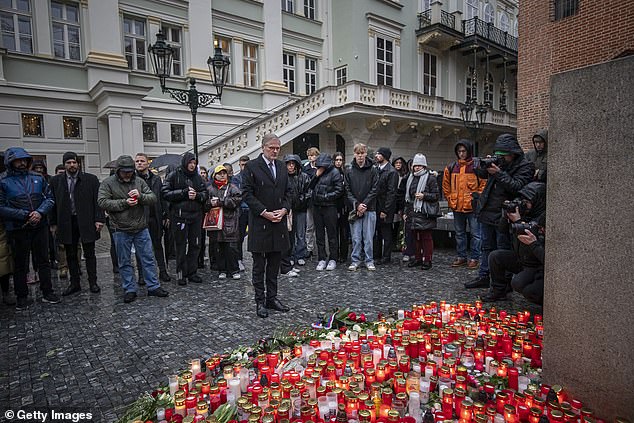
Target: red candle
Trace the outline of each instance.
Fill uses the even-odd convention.
[[[453,414],[453,408],[454,402],[453,393],[454,393],[452,389],[444,389],[442,393],[443,394],[442,401],[442,411],[445,416],[449,416],[446,418],[450,419]]]
[[[508,369],[508,385],[510,389],[517,391],[518,389],[518,378],[519,372],[517,368],[516,367],[512,367]]]

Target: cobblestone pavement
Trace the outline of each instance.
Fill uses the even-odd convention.
[[[0,305],[0,422],[4,417],[4,410],[24,407],[66,409],[92,412],[96,421],[113,422],[138,395],[166,382],[167,376],[185,368],[187,361],[197,357],[203,359],[214,353],[225,351],[241,344],[252,344],[275,330],[296,324],[308,325],[336,306],[346,306],[375,318],[377,312],[398,308],[408,308],[413,304],[443,299],[449,302],[472,302],[486,290],[465,290],[461,283],[477,274],[465,268],[452,269],[449,264],[453,258],[450,250],[435,251],[433,270],[408,269],[402,262],[370,272],[363,268],[351,273],[342,265],[330,272],[314,270],[315,263],[307,263],[298,278],[280,278],[279,298],[291,307],[291,312],[284,314],[273,312],[268,319],[256,318],[250,275],[250,260],[241,280],[218,280],[217,272],[201,271],[205,283],[179,287],[174,280],[163,285],[170,293],[169,298],[147,298],[145,287],[140,287],[138,300],[130,304],[123,304],[119,277],[112,273],[106,247],[100,242],[98,265],[101,294],[90,294],[84,275],[82,293],[63,298],[61,305],[42,304],[36,285],[30,285],[31,295],[38,300],[25,312]],[[527,303],[514,293],[511,301],[498,303],[498,307],[514,310],[527,308]],[[59,293],[68,283],[54,278],[54,286]],[[171,274],[175,265],[171,262]]]

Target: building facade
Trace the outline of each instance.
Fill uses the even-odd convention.
[[[519,29],[522,36],[519,51],[519,70],[518,139],[525,148],[532,148],[531,138],[537,129],[549,126],[549,99],[551,75],[608,61],[615,58],[634,53],[634,3],[614,0],[553,0],[547,1],[523,0],[521,4],[521,16],[519,20]]]
[[[236,161],[239,156],[257,154],[262,133],[275,130],[283,141],[283,154],[292,151],[303,154],[308,146],[315,145],[324,151],[350,153],[355,142],[365,142],[373,148],[389,146],[396,156],[410,157],[416,152],[427,153],[431,168],[439,168],[452,159],[455,139],[473,135],[463,125],[459,107],[466,101],[488,105],[486,123],[478,134],[483,153],[499,133],[516,130],[517,4],[515,0],[450,0],[446,2],[422,0],[376,0],[345,2],[330,0],[5,0],[1,1],[2,39],[0,54],[0,147],[22,146],[53,168],[66,150],[78,151],[87,170],[105,176],[104,164],[122,154],[144,151],[153,157],[166,153],[181,153],[193,147],[190,110],[162,93],[152,67],[149,49],[160,29],[176,53],[167,87],[186,88],[187,78],[196,77],[200,91],[214,92],[206,62],[216,44],[231,61],[227,83],[221,101],[198,110],[198,140],[201,164]]]

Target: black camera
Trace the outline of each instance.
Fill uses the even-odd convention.
[[[514,233],[520,235],[525,234],[525,230],[528,230],[537,236],[540,230],[540,226],[535,222],[530,222],[526,223],[517,221],[519,222],[511,223],[511,227]]]
[[[494,155],[490,157],[479,158],[480,167],[483,168],[488,168],[492,166],[493,165],[500,166],[503,160],[501,156],[497,155]]]
[[[508,213],[515,213],[516,211],[516,207],[519,211],[520,215],[524,213],[526,210],[526,205],[524,201],[524,200],[518,198],[518,199],[511,200],[507,200],[503,202],[502,207],[503,210]]]

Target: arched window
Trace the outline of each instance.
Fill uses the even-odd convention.
[[[478,6],[478,0],[466,0],[465,7],[465,12],[466,20],[468,20],[473,18],[479,15]]]
[[[489,106],[493,107],[494,93],[494,82],[493,77],[491,73],[488,73],[484,85],[484,103]]]
[[[431,8],[431,0],[420,0],[420,4],[419,2],[420,7],[420,11],[425,11]]]
[[[477,87],[477,75],[474,67],[469,66],[466,77],[466,88],[465,103],[476,102],[478,98]]]
[[[488,3],[484,5],[484,20],[486,23],[490,23],[495,24],[495,13],[493,7]]]
[[[500,29],[504,32],[509,32],[510,28],[510,25],[508,16],[503,12],[501,12],[499,18],[500,25]]]

